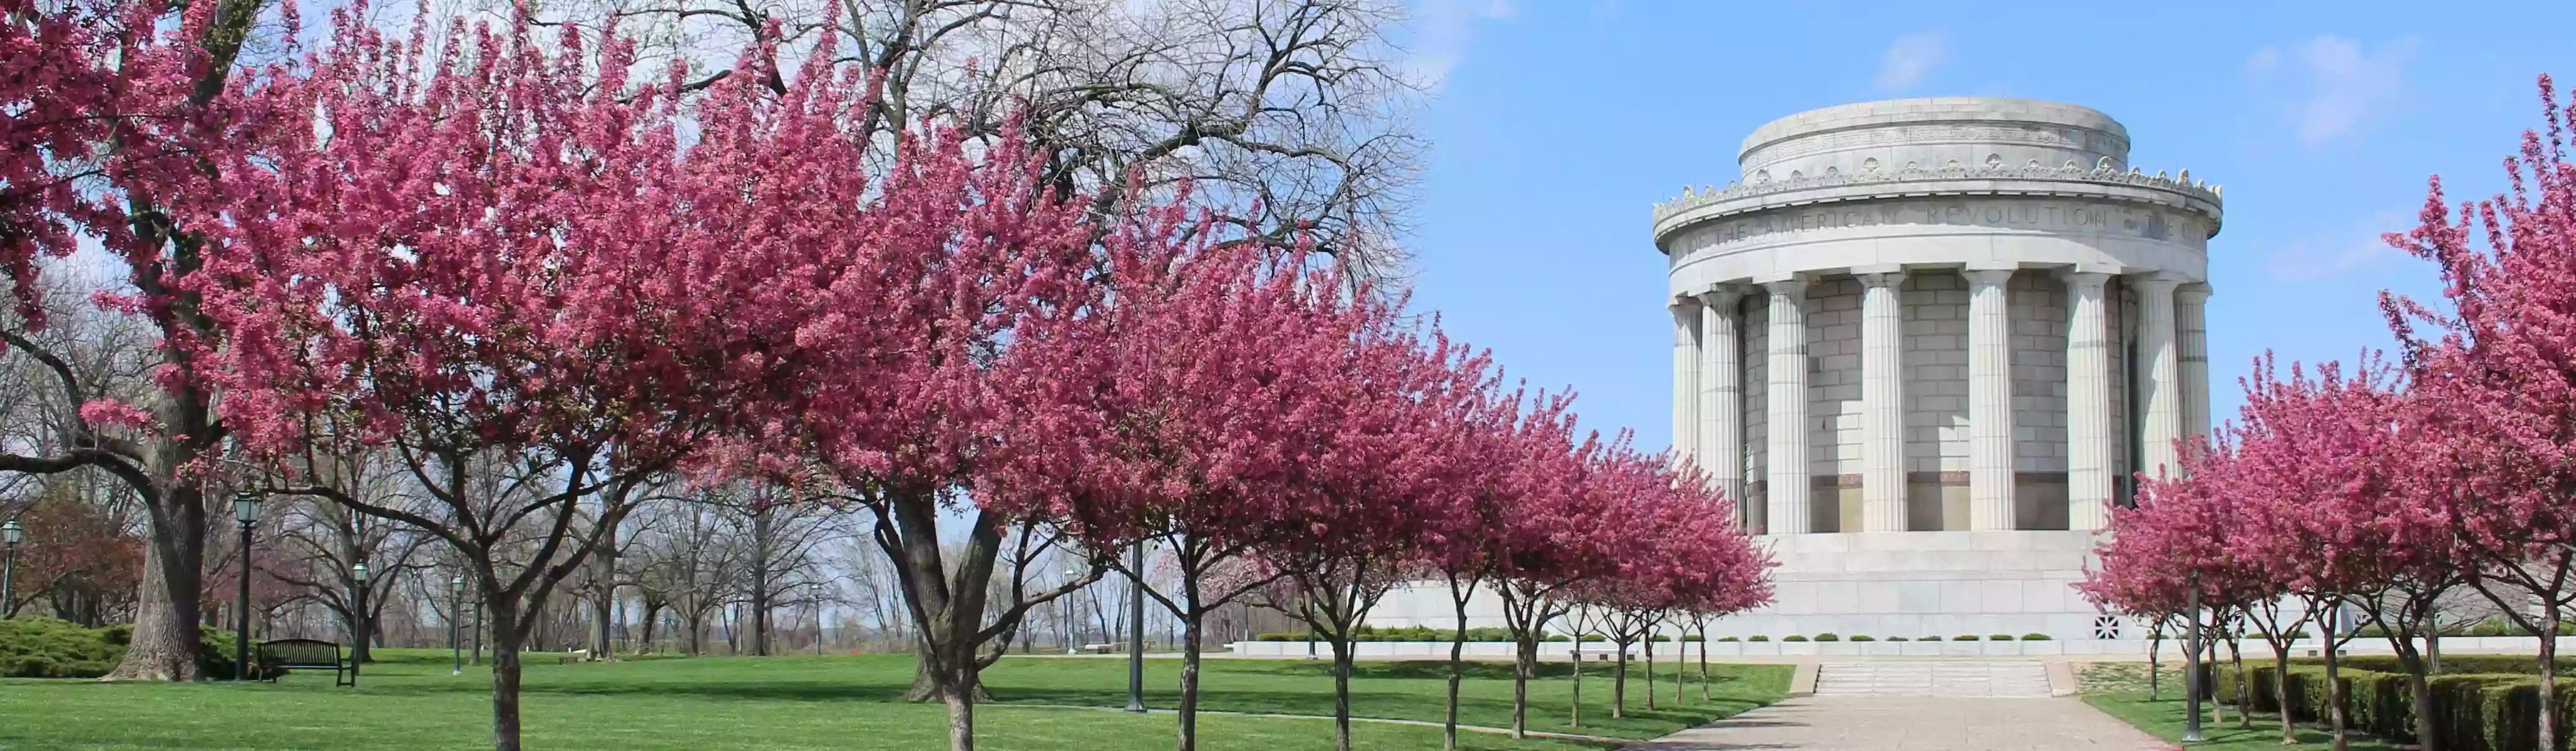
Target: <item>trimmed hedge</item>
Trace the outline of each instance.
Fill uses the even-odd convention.
[[[2457,751],[2508,751],[2536,747],[2537,681],[2528,674],[2441,674],[2428,681],[2435,716],[2433,724],[2440,747]],[[2236,696],[2236,673],[2231,665],[2215,665],[2212,695],[2220,701],[2247,706],[2258,712],[2278,712],[2287,703],[2293,721],[2320,723],[2329,721],[2323,665],[2294,661],[2289,672],[2289,701],[2283,702],[2274,676],[2277,669],[2269,663],[2246,667],[2247,697]],[[2414,708],[2405,673],[2344,667],[2339,673],[2346,697],[2347,720],[2352,729],[2401,743],[2416,743]],[[2576,685],[2562,685],[2556,712],[2560,728],[2576,717]],[[2556,751],[2567,751],[2571,746],[2568,737],[2559,738]]]
[[[0,677],[57,678],[92,678],[107,674],[121,660],[134,630],[129,623],[94,629],[54,618],[20,618],[0,621]],[[199,674],[211,678],[229,678],[234,674],[232,632],[203,627],[198,662]]]
[[[1849,641],[1856,642],[1872,642],[1876,641],[1873,637],[1864,634],[1851,636]]]
[[[1784,642],[1808,642],[1809,638],[1802,635],[1788,635],[1781,640]]]
[[[1841,637],[1837,634],[1832,632],[1826,632],[1815,635],[1814,641],[1821,642],[1836,642],[1841,641]]]

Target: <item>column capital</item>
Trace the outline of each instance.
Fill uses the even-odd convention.
[[[2064,280],[2072,287],[2084,289],[2098,289],[2117,274],[2085,266],[2078,266],[2059,271],[2057,275]]]
[[[2184,283],[2183,279],[2168,272],[2155,272],[2147,274],[2123,277],[2124,281],[2137,286],[2143,291],[2153,294],[2164,294],[2173,292]]]
[[[1770,294],[1798,297],[1802,297],[1808,282],[1802,275],[1791,274],[1758,279],[1754,282]]]
[[[1892,264],[1878,264],[1852,267],[1849,272],[1864,285],[1868,287],[1894,287],[1902,284],[1907,274],[1902,265]]]
[[[1975,285],[1987,285],[1998,286],[2007,284],[2016,270],[2008,268],[1977,268],[1973,266],[1962,271],[1968,281]]]
[[[1746,291],[1743,284],[1722,282],[1710,285],[1707,289],[1696,296],[1703,306],[1721,308],[1725,308],[1741,298]]]
[[[1676,316],[1696,313],[1700,303],[1696,296],[1688,294],[1676,294],[1668,302],[1668,309]]]
[[[2179,301],[2196,303],[2203,302],[2212,294],[2212,287],[2207,282],[2188,282],[2175,287],[2175,293]]]

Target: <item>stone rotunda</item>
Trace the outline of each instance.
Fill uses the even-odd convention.
[[[2128,164],[2129,132],[2107,114],[2075,105],[2005,98],[1920,98],[1843,105],[1796,114],[1761,126],[1742,142],[1740,179],[1722,188],[1689,189],[1653,210],[1655,243],[1667,255],[1674,330],[1674,448],[1709,470],[1778,559],[1776,604],[1712,627],[1713,635],[1863,634],[1890,637],[2044,633],[2058,639],[2133,637],[2074,593],[2107,503],[2127,500],[2131,473],[2172,467],[2177,439],[2209,431],[2204,315],[2207,243],[2221,228],[2221,193],[2188,173],[2145,172]]]

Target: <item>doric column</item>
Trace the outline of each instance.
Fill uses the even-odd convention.
[[[2205,306],[2211,290],[2208,284],[2196,282],[2179,286],[2176,290],[2176,321],[2182,394],[2182,424],[2184,437],[2207,438],[2211,427],[2205,321]]]
[[[2012,269],[1970,269],[1964,273],[1970,285],[1969,322],[1970,517],[1972,530],[2012,530],[2017,526],[2014,490],[2014,422],[2010,367],[2010,328],[2007,288]]]
[[[1902,314],[1899,289],[1905,274],[1895,270],[1856,269],[1856,276],[1864,286],[1861,308],[1861,363],[1863,372],[1861,430],[1863,516],[1861,532],[1907,531],[1907,499],[1903,457]]]
[[[2151,478],[2178,470],[2175,442],[2183,433],[2183,400],[2175,308],[2177,280],[2159,274],[2140,278],[2134,284],[2139,300],[2140,323],[2138,331],[2144,418],[2141,437],[2141,473]]]
[[[1676,458],[1694,458],[1700,418],[1699,402],[1700,316],[1697,300],[1687,295],[1675,297],[1669,305],[1674,325],[1673,396],[1673,426],[1671,444]]]
[[[1733,285],[1719,285],[1701,296],[1700,427],[1699,445],[1701,466],[1710,470],[1712,481],[1730,502],[1742,504],[1744,483],[1742,379],[1743,369],[1739,358],[1740,288]]]
[[[2105,284],[2110,274],[2080,271],[2068,274],[2070,320],[2067,339],[2068,405],[2069,529],[2081,531],[2099,530],[2108,524],[2106,505],[2114,496],[2111,448],[2110,346],[2106,327]]]
[[[1805,281],[1795,278],[1764,283],[1768,292],[1767,415],[1767,491],[1768,534],[1802,534],[1810,531],[1808,441],[1807,335],[1805,321]]]

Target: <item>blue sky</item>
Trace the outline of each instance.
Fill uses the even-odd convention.
[[[1410,245],[1418,255],[1415,305],[1439,310],[1452,333],[1493,349],[1515,376],[1545,386],[1573,385],[1590,428],[1634,427],[1643,448],[1669,444],[1670,318],[1664,307],[1664,261],[1650,240],[1648,207],[1689,185],[1722,184],[1735,177],[1739,140],[1759,123],[1809,108],[1897,96],[1992,95],[2067,101],[2107,111],[2130,129],[2133,163],[2149,172],[2183,169],[2226,188],[2225,228],[2211,243],[2210,349],[2214,418],[2227,420],[2241,400],[2235,381],[2266,348],[2285,361],[2343,359],[2390,342],[2375,305],[2378,290],[2437,296],[2434,269],[2379,242],[2378,233],[2411,227],[2429,175],[2443,174],[2455,200],[2502,189],[2500,162],[2540,120],[2534,77],[2545,72],[2576,80],[2576,51],[2541,30],[2576,28],[2576,3],[2514,3],[2525,8],[2374,3],[2278,4],[1735,3],[1625,0],[1411,0],[1420,20],[1408,45],[1416,68],[1446,74],[1419,125],[1432,143]]]

